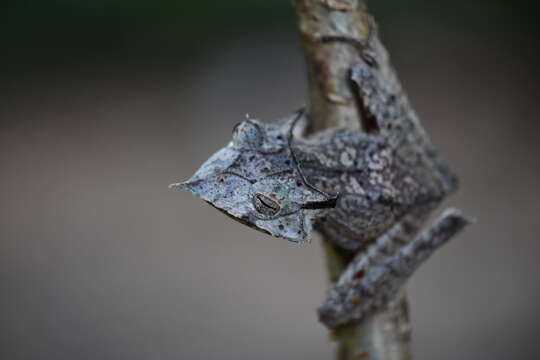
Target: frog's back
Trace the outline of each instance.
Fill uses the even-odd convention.
[[[425,165],[426,161],[421,154],[405,158],[390,145],[387,139],[379,135],[366,134],[356,130],[338,129],[329,129],[317,133],[306,139],[295,142],[294,147],[301,169],[310,183],[320,189],[331,194],[340,194],[336,208],[330,211],[318,228],[328,234],[344,247],[354,250],[370,242],[380,235],[393,223],[402,216],[415,208],[435,206],[444,197],[445,191],[438,178],[434,177],[430,167]]]

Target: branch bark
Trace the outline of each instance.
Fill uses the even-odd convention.
[[[365,4],[357,0],[292,0],[298,17],[298,23],[307,65],[309,89],[309,104],[310,132],[332,127],[362,129],[363,120],[355,102],[354,89],[351,85],[349,71],[360,55],[357,48],[346,42],[324,41],[331,38],[347,38],[361,43],[366,41],[370,31],[370,21]],[[358,324],[346,326],[333,331],[333,337],[338,344],[337,360],[411,360],[410,327],[406,298],[404,290],[386,309],[375,314]],[[347,265],[350,257],[340,251],[327,239],[323,239],[323,247],[328,267],[330,282],[334,283]]]

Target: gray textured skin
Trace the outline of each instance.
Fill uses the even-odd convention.
[[[355,90],[357,106],[363,122],[364,131],[341,129],[328,129],[306,137],[301,136],[302,128],[309,122],[304,112],[300,111],[275,124],[264,124],[250,118],[235,127],[232,141],[209,159],[188,181],[171,185],[191,192],[238,221],[263,232],[295,242],[308,241],[314,228],[328,236],[338,247],[357,255],[343,274],[319,312],[320,320],[330,327],[336,327],[361,318],[386,305],[417,267],[438,247],[447,241],[469,222],[455,210],[448,210],[430,227],[418,235],[425,220],[447,195],[457,188],[457,179],[436,152],[416,116],[393,71],[383,73],[378,69],[390,69],[387,53],[374,34],[367,45],[362,45],[363,56],[351,71],[351,85]],[[329,39],[333,41],[347,41],[342,39]]]

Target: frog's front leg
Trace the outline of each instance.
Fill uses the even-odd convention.
[[[384,307],[391,300],[406,281],[423,262],[439,247],[449,240],[470,222],[457,209],[447,209],[436,221],[408,243],[406,236],[411,226],[410,221],[414,221],[414,217],[406,216],[393,226],[365,251],[359,254],[350,264],[332,290],[328,299],[318,310],[320,320],[331,329],[350,322],[360,320],[370,313]]]

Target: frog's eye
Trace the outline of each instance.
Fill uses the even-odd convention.
[[[235,145],[240,148],[259,149],[262,145],[264,141],[264,131],[261,125],[254,120],[248,120],[240,123],[236,125],[233,129],[233,141]]]
[[[267,215],[272,216],[277,214],[280,210],[280,205],[274,200],[262,194],[255,194],[253,197],[253,204],[256,210],[263,215]]]

